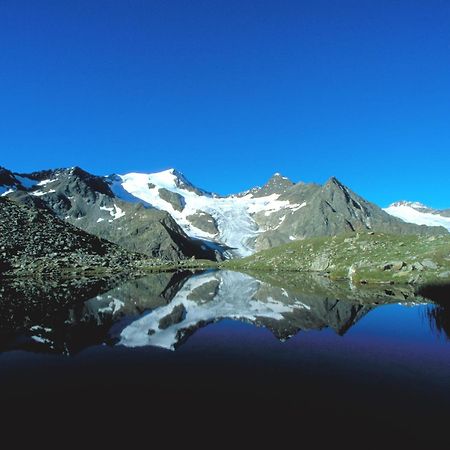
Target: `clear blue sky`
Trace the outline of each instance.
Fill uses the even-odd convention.
[[[176,167],[197,185],[223,194],[262,184],[276,170],[295,180],[323,182],[332,174],[363,196],[384,206],[398,199],[419,200],[436,207],[450,207],[450,0],[301,1],[191,0],[68,1],[0,0],[0,164],[19,172],[76,165],[98,174],[150,171]]]

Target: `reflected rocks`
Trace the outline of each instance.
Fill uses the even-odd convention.
[[[225,270],[197,273],[186,271],[152,274],[136,279],[109,277],[97,279],[88,278],[77,280],[15,280],[0,286],[0,350],[22,349],[71,354],[93,345],[104,344],[131,347],[154,346],[175,350],[201,327],[225,319],[239,320],[269,329],[277,339],[285,340],[303,331],[329,328],[342,336],[366,314],[379,305],[391,303],[411,303],[424,302],[423,298],[415,296],[412,288],[393,286],[373,288],[366,286],[356,288],[348,283],[336,283],[322,277],[285,273],[281,274],[267,273],[247,274]],[[441,329],[447,329],[448,323],[441,320],[443,314],[434,308],[434,323]]]

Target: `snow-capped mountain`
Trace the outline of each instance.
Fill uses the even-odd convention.
[[[195,257],[215,260],[230,257],[242,257],[263,249],[274,247],[294,240],[317,236],[331,236],[343,233],[369,230],[405,234],[437,234],[447,232],[444,228],[421,226],[404,222],[359,196],[332,176],[324,185],[300,182],[295,183],[278,173],[274,174],[264,186],[233,195],[221,196],[196,187],[183,175],[174,169],[153,173],[132,173],[102,177],[91,174],[77,167],[66,169],[45,170],[28,174],[19,174],[0,168],[0,194],[20,203],[50,210],[58,217],[90,233],[118,244],[129,250],[172,260]]]
[[[450,209],[442,210],[437,210],[429,207],[421,203],[417,202],[400,201],[392,204],[383,210],[392,215],[406,222],[421,225],[425,225],[435,227],[444,227],[450,231]]]
[[[173,168],[159,173],[132,173],[110,177],[110,186],[116,196],[128,201],[140,200],[145,204],[169,212],[188,236],[211,243],[218,243],[230,249],[225,253],[229,256],[247,256],[261,249],[272,247],[294,240],[312,236],[332,235],[348,231],[366,230],[384,231],[398,233],[429,233],[433,231],[425,227],[421,228],[407,224],[382,211],[379,207],[363,199],[346,187],[333,177],[323,186],[317,184],[295,183],[278,173],[274,174],[263,187],[254,188],[242,193],[226,196],[213,194],[193,186],[185,177]]]
[[[208,259],[221,259],[220,252],[207,247],[200,241],[188,237],[170,215],[165,211],[143,206],[142,202],[130,201],[118,197],[110,190],[109,179],[93,175],[77,167],[73,168],[50,170],[18,175],[4,169],[0,170],[0,185],[4,196],[21,203],[49,209],[58,217],[90,233],[118,244],[131,251],[171,260],[175,260],[192,257]]]
[[[196,188],[182,175],[174,169],[152,174],[131,173],[114,178],[111,184],[111,189],[117,196],[130,200],[129,195],[123,196],[124,191],[147,204],[162,210],[168,211],[189,236],[220,243],[231,249],[231,253],[237,256],[245,256],[254,252],[254,239],[260,234],[262,230],[258,214],[262,214],[267,218],[280,211],[286,212],[297,211],[307,205],[305,202],[299,203],[288,200],[279,200],[280,194],[267,192],[259,196],[257,190],[241,195],[233,195],[224,197]],[[281,223],[282,217],[277,221]]]

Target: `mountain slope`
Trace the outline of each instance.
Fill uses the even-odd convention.
[[[179,172],[173,169],[155,173],[133,173],[103,177],[95,176],[75,167],[70,169],[49,170],[27,174],[14,174],[4,169],[0,170],[0,193],[21,202],[52,210],[57,216],[82,229],[118,244],[129,250],[172,260],[178,260],[192,257],[216,260],[232,257],[248,256],[257,251],[278,246],[293,241],[318,236],[332,236],[348,232],[369,231],[403,234],[437,235],[447,233],[444,228],[421,226],[403,221],[362,198],[332,176],[324,185],[300,182],[295,183],[278,173],[274,174],[264,186],[233,195],[221,196],[196,187]]]
[[[262,251],[245,258],[222,263],[225,268],[240,270],[303,272],[318,272],[326,275],[333,279],[346,279],[352,283],[408,283],[412,284],[449,282],[450,278],[450,235],[427,236],[409,235],[400,236],[391,234],[370,232],[366,233],[359,232],[336,236],[308,238]]]
[[[228,256],[247,256],[261,249],[274,247],[293,240],[316,236],[330,236],[342,233],[368,230],[405,234],[443,234],[446,230],[409,224],[384,212],[381,208],[363,199],[333,177],[324,185],[300,183],[296,184],[277,173],[262,187],[249,190],[240,194],[225,196],[210,193],[194,187],[185,177],[174,169],[152,174],[134,173],[115,176],[110,187],[116,195],[128,200],[133,199],[169,212],[189,236],[214,242],[229,247]]]
[[[404,234],[425,234],[423,235],[446,233],[444,229],[433,229],[405,223],[397,218],[392,217],[376,205],[367,201],[352,191],[333,176],[323,186],[311,184],[298,184],[293,186],[280,195],[279,200],[285,200],[301,202],[304,206],[301,210],[275,213],[265,222],[261,221],[266,217],[259,217],[260,221],[268,230],[264,232],[258,237],[255,248],[259,250],[272,247],[295,240],[319,236],[332,236],[343,233],[361,231],[371,231]]]
[[[3,195],[25,202],[38,201],[50,208],[58,217],[90,233],[118,244],[130,251],[143,253],[150,256],[172,260],[176,260],[193,257],[215,260],[218,256],[214,250],[209,249],[201,242],[190,239],[167,212],[117,198],[110,188],[108,180],[88,173],[77,167],[69,169],[50,170],[18,175],[9,173],[10,188]]]
[[[440,226],[445,228],[450,231],[450,209],[442,210],[435,210],[417,202],[400,201],[392,204],[383,210],[391,215],[401,219],[406,222],[423,225],[439,227]]]

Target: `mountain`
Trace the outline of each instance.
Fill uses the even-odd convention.
[[[401,201],[392,204],[383,210],[391,215],[401,219],[406,222],[422,225],[439,227],[444,227],[450,231],[450,209],[441,210],[437,210],[424,205],[422,203],[416,202]]]
[[[0,197],[0,274],[26,275],[30,274],[37,275],[44,273],[56,273],[60,274],[66,271],[73,273],[81,273],[94,270],[109,271],[122,270],[133,265],[135,261],[143,258],[139,255],[133,255],[117,245],[92,235],[66,222],[59,219],[49,210],[31,205],[19,204],[8,198]]]
[[[427,235],[448,233],[444,228],[421,226],[403,221],[362,198],[332,176],[324,185],[312,183],[295,183],[279,173],[274,174],[265,185],[238,194],[223,196],[198,188],[177,170],[171,169],[155,173],[132,173],[102,177],[91,174],[77,167],[67,169],[46,170],[27,174],[17,174],[0,168],[0,194],[21,202],[50,210],[60,218],[90,233],[118,244],[131,251],[171,260],[194,258],[221,260],[225,258],[248,256],[258,251],[294,241],[317,236],[332,236],[348,232],[367,231]]]
[[[133,173],[118,175],[111,179],[111,190],[120,198],[138,200],[162,210],[168,211],[188,235],[194,238],[217,243],[229,249],[225,253],[229,256],[248,256],[256,251],[277,246],[295,240],[318,236],[330,236],[346,232],[365,231],[379,231],[404,234],[441,234],[447,231],[443,229],[409,224],[387,213],[374,204],[363,199],[332,176],[324,185],[309,183],[294,183],[277,172],[265,185],[239,194],[222,196],[196,188],[182,175],[173,168],[159,173]]]
[[[190,238],[185,233],[168,213],[138,202],[131,202],[116,196],[109,187],[113,179],[93,175],[77,167],[67,169],[46,170],[27,174],[14,174],[4,169],[0,174],[0,183],[3,195],[27,204],[39,202],[41,206],[49,208],[60,218],[92,234],[115,243],[130,251],[143,253],[149,256],[172,260],[177,260],[194,257],[214,260],[220,258],[220,252],[206,246],[201,241]]]

